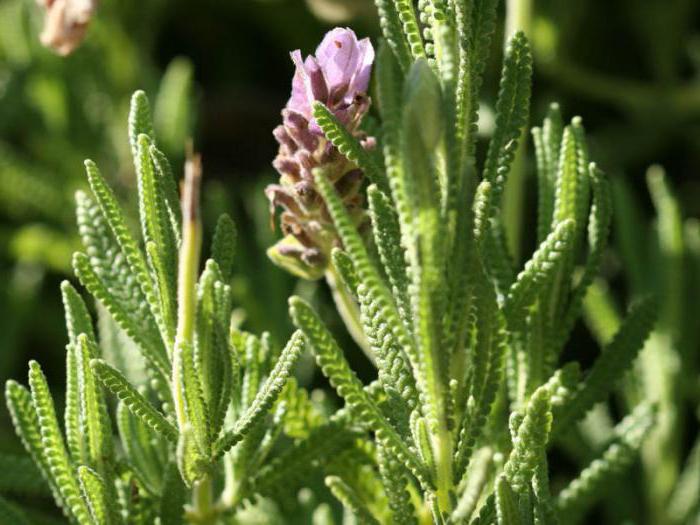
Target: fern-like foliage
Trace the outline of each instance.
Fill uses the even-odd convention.
[[[478,166],[475,147],[479,92],[498,2],[423,0],[417,3],[376,1],[386,44],[378,49],[376,90],[381,118],[382,162],[376,162],[327,106],[316,102],[312,112],[327,141],[374,182],[366,188],[372,229],[358,223],[328,167],[316,168],[313,179],[333,221],[340,247],[332,261],[360,315],[349,328],[354,338],[366,341],[378,370],[379,398],[368,396],[317,312],[299,298],[291,299],[290,314],[316,356],[318,365],[347,405],[349,420],[374,434],[376,449],[372,455],[394,520],[399,524],[428,513],[435,523],[553,523],[568,512],[551,494],[547,461],[549,448],[571,442],[578,434],[578,423],[596,403],[605,401],[641,349],[655,322],[655,307],[650,299],[632,307],[625,323],[594,365],[581,375],[575,362],[559,368],[562,352],[582,310],[583,301],[601,266],[611,223],[611,193],[605,174],[590,160],[580,117],[565,126],[557,105],[552,106],[542,126],[533,129],[538,180],[537,247],[519,271],[510,257],[501,220],[502,196],[529,115],[532,63],[529,41],[523,33],[513,34],[506,47],[496,110],[495,126],[482,167]],[[349,479],[329,471],[328,486],[352,515],[367,523],[382,516]],[[486,466],[476,461],[489,451],[506,459]],[[406,501],[405,492],[421,495],[420,503]],[[358,324],[365,338],[357,338]]]
[[[74,256],[75,273],[124,344],[135,345],[144,360],[148,380],[134,385],[111,359],[115,351],[102,352],[112,335],[94,328],[91,308],[68,281],[61,285],[67,325],[65,426],[60,424],[46,378],[37,362],[30,363],[29,390],[10,380],[6,386],[6,400],[18,434],[37,468],[26,471],[42,477],[69,521],[81,525],[106,525],[197,522],[231,514],[257,494],[254,483],[246,482],[270,460],[270,452],[283,433],[284,426],[277,401],[304,348],[301,334],[296,334],[279,356],[271,347],[269,339],[247,334],[244,350],[232,323],[233,300],[229,283],[233,269],[236,233],[232,220],[224,215],[218,222],[212,244],[212,257],[200,274],[201,229],[198,194],[202,168],[194,158],[188,161],[182,199],[178,196],[170,165],[155,143],[148,101],[143,91],[134,94],[128,125],[138,189],[140,236],[135,236],[114,192],[110,188],[94,163],[86,161],[87,180],[92,194],[77,193],[77,219],[85,251]],[[22,512],[3,500],[0,511],[18,524],[24,518]],[[240,462],[241,450],[261,449],[254,461]],[[116,415],[110,414],[111,398],[112,393],[118,401]],[[225,488],[215,505],[211,490]],[[28,480],[16,490],[34,490]],[[186,506],[187,493],[192,492],[192,505]],[[122,445],[113,445],[116,430]],[[209,499],[198,495],[209,490]]]
[[[315,523],[332,523],[331,499],[353,522],[409,524],[553,524],[580,521],[618,474],[645,453],[644,437],[660,424],[666,444],[675,425],[661,417],[674,401],[667,377],[658,389],[649,373],[665,341],[681,344],[674,321],[680,310],[675,303],[661,310],[666,335],[653,334],[641,366],[634,363],[657,323],[657,301],[645,298],[633,303],[626,317],[595,331],[610,336],[590,368],[561,360],[570,336],[590,296],[605,299],[598,281],[613,217],[610,183],[590,158],[581,118],[565,124],[558,106],[552,104],[541,127],[533,129],[538,187],[536,247],[522,264],[510,256],[503,217],[503,194],[530,116],[532,61],[529,41],[521,31],[510,37],[505,50],[493,132],[480,164],[476,145],[480,89],[497,13],[497,0],[376,0],[385,41],[377,51],[376,94],[382,124],[362,122],[370,103],[366,92],[323,90],[331,79],[313,59],[298,68],[293,99],[314,97],[303,114],[289,106],[275,135],[281,147],[275,166],[282,175],[281,184],[267,187],[274,205],[286,208],[281,220],[287,237],[270,252],[279,262],[289,257],[304,276],[326,275],[348,331],[377,367],[376,381],[364,385],[319,310],[297,295],[288,300],[290,317],[297,330],[279,349],[268,334],[247,333],[236,320],[232,279],[237,233],[230,217],[218,219],[208,260],[202,264],[201,158],[189,154],[181,192],[154,133],[146,94],[135,93],[129,117],[129,141],[134,163],[138,217],[131,221],[95,163],[85,162],[89,191],[76,194],[78,226],[84,249],[73,257],[76,277],[97,302],[99,329],[93,327],[92,307],[69,282],[61,285],[68,335],[65,414],[61,425],[46,378],[37,362],[30,363],[29,390],[13,380],[6,384],[7,402],[17,433],[42,479],[70,523],[85,524],[247,523],[262,512],[265,524],[280,514]],[[674,270],[682,257],[679,211],[662,180],[652,176],[649,182],[659,214],[660,248]],[[290,376],[307,348],[344,405],[304,389]],[[554,447],[572,455],[582,470],[560,490],[550,488],[548,460]],[[336,30],[339,39],[327,42],[331,55],[348,43],[363,56],[362,70],[352,71],[352,86],[368,80],[372,49],[348,30]],[[590,418],[605,416],[605,401],[616,391],[632,411],[616,427],[610,417],[597,440],[590,439]],[[674,514],[686,518],[697,511],[697,499],[688,496],[698,477],[686,471],[672,500]],[[140,382],[114,357],[114,342],[139,351],[146,373]],[[639,402],[625,377],[629,369],[646,370],[644,388],[654,392],[653,405]],[[0,498],[0,517],[22,523],[28,519],[12,504]],[[672,496],[666,482],[654,482],[658,494]],[[679,281],[668,275],[668,289],[679,294]]]

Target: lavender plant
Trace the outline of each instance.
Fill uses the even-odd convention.
[[[583,373],[577,362],[562,362],[562,355],[600,265],[611,222],[611,198],[607,178],[590,160],[580,118],[565,126],[556,104],[533,134],[537,164],[537,248],[520,270],[510,256],[501,219],[502,195],[528,118],[532,64],[528,41],[521,32],[511,36],[505,54],[493,133],[482,163],[477,161],[478,96],[496,17],[496,0],[421,1],[377,0],[384,36],[376,54],[376,98],[381,123],[368,119],[373,46],[347,29],[331,30],[312,57],[291,54],[296,67],[291,96],[274,136],[281,146],[275,163],[282,180],[266,190],[272,208],[281,207],[284,238],[269,251],[273,260],[302,278],[327,278],[349,331],[377,365],[377,380],[363,385],[318,313],[299,296],[289,299],[290,315],[297,329],[283,350],[275,349],[268,338],[240,331],[233,316],[230,286],[236,232],[230,218],[219,219],[209,258],[200,274],[201,225],[198,202],[201,161],[190,155],[180,198],[166,157],[158,150],[144,93],[133,95],[129,134],[138,182],[140,242],[132,234],[114,196],[93,162],[85,163],[92,195],[77,194],[78,222],[86,252],[74,256],[75,274],[98,303],[99,331],[79,293],[67,282],[62,288],[68,330],[65,425],[62,432],[46,379],[37,362],[30,363],[29,390],[10,380],[5,392],[16,430],[69,521],[76,523],[335,523],[337,518],[314,474],[320,469],[347,517],[360,523],[515,524],[574,522],[582,518],[613,476],[632,463],[655,419],[656,406],[640,399],[611,431],[591,462],[560,491],[549,487],[548,453],[552,446],[576,448],[579,421],[610,393],[634,360],[655,323],[655,302],[646,297],[633,304],[592,365]],[[320,406],[290,376],[296,359],[308,348],[346,406],[334,412]],[[20,510],[0,500],[0,512],[28,522]],[[138,351],[143,367],[121,358],[130,347]],[[114,443],[110,402],[115,395],[118,440]]]
[[[232,221],[225,215],[218,221],[210,255],[200,275],[201,226],[199,208],[200,160],[195,156],[188,160],[181,205],[169,163],[154,142],[148,102],[141,91],[132,97],[129,134],[137,176],[142,246],[131,233],[114,195],[93,162],[85,163],[92,196],[82,192],[76,194],[78,223],[85,251],[74,255],[75,275],[97,301],[100,318],[99,332],[95,331],[90,312],[77,290],[66,281],[62,287],[69,341],[66,352],[66,400],[63,433],[47,381],[38,362],[30,362],[29,390],[13,380],[6,384],[6,400],[18,434],[69,521],[82,524],[155,523],[211,523],[238,510],[242,503],[257,493],[251,477],[262,471],[284,426],[309,408],[306,398],[298,398],[292,384],[286,392],[296,400],[298,410],[286,410],[284,401],[275,404],[304,345],[300,332],[293,335],[284,349],[273,348],[268,335],[257,336],[239,330],[232,324],[231,275],[236,234]],[[142,362],[145,379],[135,383],[125,376],[138,377],[133,361],[120,370],[115,365],[115,356]],[[114,424],[110,409],[112,395],[117,401]],[[10,507],[2,509],[7,516],[23,515]],[[187,492],[191,492],[192,504],[185,504]],[[114,444],[115,429],[120,439]]]
[[[325,232],[330,240],[319,262],[336,274],[359,311],[359,330],[350,318],[350,333],[362,332],[378,369],[378,382],[365,388],[353,373],[337,343],[310,306],[298,297],[290,298],[290,314],[316,356],[318,364],[354,415],[374,436],[374,479],[358,478],[360,464],[345,475],[326,478],[331,491],[362,521],[407,523],[431,519],[435,523],[541,523],[579,519],[611,474],[629,465],[653,421],[654,407],[641,403],[620,424],[601,456],[556,496],[549,493],[547,451],[553,442],[572,440],[576,422],[608,394],[614,382],[630,366],[654,324],[655,303],[647,297],[632,306],[628,316],[593,366],[583,375],[576,363],[560,363],[560,356],[581,311],[582,299],[598,270],[606,244],[611,216],[610,191],[605,176],[589,159],[580,117],[564,127],[558,107],[553,105],[542,127],[534,129],[539,195],[537,215],[538,248],[518,273],[509,257],[500,211],[503,191],[528,114],[531,68],[530,46],[522,33],[513,34],[506,51],[497,106],[496,127],[480,171],[476,166],[476,119],[483,66],[495,20],[496,2],[421,2],[417,12],[409,2],[378,2],[385,40],[378,53],[377,92],[382,124],[377,133],[383,156],[374,156],[344,121],[344,108],[329,107],[315,85],[317,71],[297,63],[296,84],[300,75],[307,83],[305,114],[295,115],[305,130],[320,128],[325,139],[370,179],[367,191],[371,228],[358,219],[355,202],[348,203],[342,178],[349,168],[332,163],[307,166],[300,174],[304,195],[287,194],[288,201],[271,200],[285,208],[282,221]],[[336,31],[333,65],[345,63],[350,79],[357,66],[354,34]],[[308,149],[302,139],[282,146],[286,155]],[[309,216],[309,203],[331,216],[322,223]],[[316,54],[325,58],[329,43],[324,41]]]

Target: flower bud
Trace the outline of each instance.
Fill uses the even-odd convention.
[[[285,237],[268,251],[269,258],[295,275],[311,280],[322,276],[330,259],[330,250],[339,244],[330,216],[320,195],[316,189],[312,173],[314,169],[323,167],[358,226],[366,221],[360,190],[363,180],[363,173],[354,163],[346,159],[325,136],[313,117],[313,104],[317,101],[323,102],[339,121],[368,149],[376,147],[376,141],[359,130],[360,122],[369,109],[370,99],[366,96],[375,51],[368,39],[358,40],[352,30],[337,28],[327,34],[313,56],[308,56],[304,61],[299,50],[290,53],[296,69],[292,84],[292,94],[282,113],[283,124],[274,129],[273,135],[279,144],[279,150],[273,165],[280,175],[279,184],[269,185],[266,189],[272,215],[277,208],[282,208],[280,225]]]
[[[417,132],[426,150],[431,151],[436,147],[441,138],[443,121],[442,116],[442,104],[440,84],[428,62],[424,59],[420,59],[412,65],[407,78],[404,93],[404,123],[407,132]]]

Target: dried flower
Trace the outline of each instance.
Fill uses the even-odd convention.
[[[272,260],[297,275],[311,279],[320,278],[324,273],[332,247],[338,243],[334,228],[322,199],[315,189],[312,171],[317,168],[324,169],[358,224],[362,224],[366,219],[359,190],[363,181],[363,173],[355,164],[347,160],[325,137],[312,115],[312,106],[315,101],[323,102],[349,131],[359,138],[367,149],[373,147],[374,139],[365,136],[358,128],[371,103],[367,93],[375,50],[368,39],[359,40],[351,29],[336,28],[327,34],[313,56],[308,56],[304,61],[299,50],[290,53],[296,69],[292,84],[292,94],[282,114],[283,123],[274,130],[274,135],[280,146],[278,154],[273,164],[280,174],[280,183],[267,186],[266,192],[271,204],[271,214],[278,206],[284,209],[281,215],[281,228],[286,237],[268,251]]]
[[[60,55],[64,56],[70,54],[83,40],[89,23],[96,8],[97,0],[38,0],[38,4],[47,10],[43,29],[40,38],[43,45],[50,48]]]

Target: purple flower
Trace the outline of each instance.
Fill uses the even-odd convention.
[[[359,41],[351,29],[336,28],[329,32],[318,47],[315,56],[309,56],[303,61],[301,51],[296,50],[290,53],[296,69],[292,84],[292,94],[287,104],[288,109],[302,115],[308,120],[312,120],[312,105],[314,101],[321,101],[346,125],[351,124],[357,113],[366,111],[366,95],[375,54],[370,40],[366,38]],[[313,131],[320,134],[318,127],[313,123]]]
[[[280,223],[285,237],[267,252],[274,261],[299,276],[314,279],[322,276],[328,263],[330,251],[339,242],[327,209],[314,184],[313,173],[314,168],[323,167],[358,225],[362,226],[367,221],[360,190],[363,180],[363,173],[356,165],[344,157],[327,139],[313,118],[312,107],[314,102],[319,101],[326,105],[351,134],[356,136],[367,150],[375,146],[375,141],[359,130],[359,124],[371,105],[367,94],[374,55],[374,50],[368,38],[359,40],[351,29],[336,28],[326,35],[313,56],[308,56],[304,61],[299,50],[292,52],[291,56],[296,68],[292,83],[292,94],[282,112],[282,124],[272,132],[279,145],[279,153],[272,164],[280,175],[280,183],[269,185],[266,189],[272,215],[277,207],[283,208]]]

